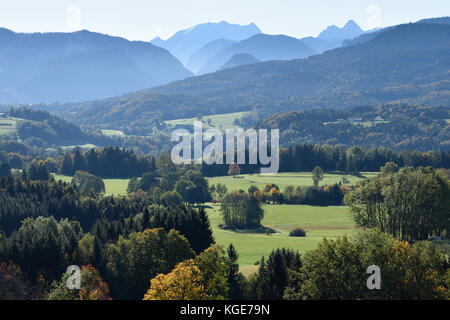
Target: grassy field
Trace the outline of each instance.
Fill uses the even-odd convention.
[[[276,231],[276,232],[269,235],[251,232],[223,230],[217,226],[222,223],[222,219],[220,215],[219,206],[213,206],[207,210],[210,220],[216,242],[221,245],[227,246],[231,243],[235,246],[239,254],[239,261],[242,272],[247,275],[255,271],[258,267],[253,264],[263,256],[268,256],[273,249],[285,247],[297,250],[302,253],[315,248],[320,241],[325,237],[330,239],[334,239],[345,234],[349,235],[355,232],[355,228],[351,216],[349,209],[346,207],[319,207],[303,205],[264,205],[265,216],[262,222],[263,226],[268,227]],[[307,232],[306,237],[289,237],[289,231],[296,227],[303,227]]]
[[[381,123],[386,124],[384,123],[388,123],[391,121],[356,121],[354,122],[348,122],[351,123],[353,125],[361,125],[367,128],[367,127],[371,127]],[[331,124],[335,124],[348,123],[346,122],[342,122],[337,121],[333,122],[324,122],[324,125]]]
[[[101,130],[102,134],[106,135],[107,136],[125,136],[123,132],[119,130]]]
[[[279,173],[275,175],[261,175],[257,174],[251,175],[241,175],[235,178],[231,176],[218,177],[208,178],[209,184],[216,184],[218,183],[225,184],[229,191],[242,189],[246,191],[251,185],[255,185],[260,189],[266,185],[266,184],[273,183],[279,186],[281,192],[286,185],[301,186],[312,186],[313,182],[311,172],[297,172],[295,173]],[[328,174],[324,174],[324,179],[318,184],[321,185],[338,183],[345,175],[352,185],[363,179],[352,175]],[[376,176],[379,173],[367,172],[362,172],[363,176],[368,177]]]
[[[17,125],[18,123],[21,119],[11,117],[7,117],[5,118],[0,118],[0,135],[15,133],[17,132]]]
[[[165,121],[165,123],[171,126],[182,125],[193,125],[194,121],[203,121],[203,128],[207,129],[210,128],[215,128],[223,130],[227,129],[240,128],[233,123],[235,119],[239,119],[249,112],[238,112],[236,113],[220,114],[216,115],[204,116],[200,118],[190,118],[173,120]]]
[[[126,195],[127,193],[126,191],[128,184],[129,179],[103,179],[105,186],[105,194],[108,195]],[[55,180],[59,180],[67,182],[71,182],[72,181],[72,177],[63,175],[55,174],[53,174]]]

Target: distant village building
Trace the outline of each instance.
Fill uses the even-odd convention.
[[[380,121],[384,121],[384,119],[382,117],[378,116],[374,118],[374,121],[379,122]]]
[[[358,117],[349,117],[348,120],[350,122],[359,122],[363,121],[363,119]]]
[[[0,118],[6,118],[6,114],[5,113],[1,113],[0,111]]]

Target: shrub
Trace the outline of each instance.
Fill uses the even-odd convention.
[[[304,229],[300,228],[296,228],[291,231],[290,230],[289,236],[294,237],[305,237],[306,235],[306,231]]]

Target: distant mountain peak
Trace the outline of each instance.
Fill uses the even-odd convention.
[[[342,40],[351,39],[360,35],[364,32],[354,20],[350,20],[341,28],[337,27],[336,25],[332,25],[328,27],[323,31],[319,34],[318,38],[323,39],[327,39]]]
[[[351,18],[344,26],[343,28],[345,29],[347,28],[351,28],[356,27],[360,29],[359,25],[353,20]]]
[[[261,33],[260,29],[253,23],[246,25],[232,24],[223,20],[219,22],[209,22],[196,25],[184,30],[177,31],[172,37],[164,41],[160,39],[154,39],[151,43],[167,49],[183,63],[187,64],[191,55],[193,53],[212,41],[220,39],[226,39],[236,41],[240,41],[249,38],[254,35]]]

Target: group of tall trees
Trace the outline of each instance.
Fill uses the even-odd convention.
[[[168,204],[179,204],[182,202],[186,202],[192,204],[197,204],[211,201],[211,191],[205,178],[200,171],[186,167],[181,167],[169,172],[162,172],[160,177],[156,178],[154,174],[150,172],[145,173],[139,178],[134,178],[130,179],[127,189],[127,193],[143,191],[153,196],[154,202],[159,202]]]
[[[424,240],[434,235],[439,235],[445,230],[450,230],[450,185],[447,177],[430,167],[417,169],[406,167],[396,173],[386,174],[364,180],[352,191],[345,197],[345,203],[350,206],[357,226],[361,227],[378,228],[382,231],[404,240],[412,241],[419,240]]]
[[[331,185],[326,185],[318,187],[295,187],[291,185],[285,187],[282,194],[282,203],[291,204],[323,205],[335,206],[339,205],[343,205],[344,197],[349,190],[347,186],[340,184],[333,184]]]
[[[96,194],[105,193],[105,185],[102,179],[96,176],[84,171],[76,171],[72,181],[79,189],[81,194],[87,195],[92,192]]]
[[[72,152],[65,153],[63,157],[58,159],[56,165],[58,172],[66,175],[73,176],[76,171],[86,171],[97,176],[104,178],[122,178],[137,177],[146,172],[155,172],[155,159],[150,156],[136,156],[133,152],[117,147],[104,147],[97,149],[90,149],[86,151],[80,151],[80,149],[76,149]]]
[[[221,203],[221,213],[226,227],[233,228],[250,228],[259,227],[264,214],[264,212],[259,201],[254,195],[243,192],[235,191],[225,196]]]

